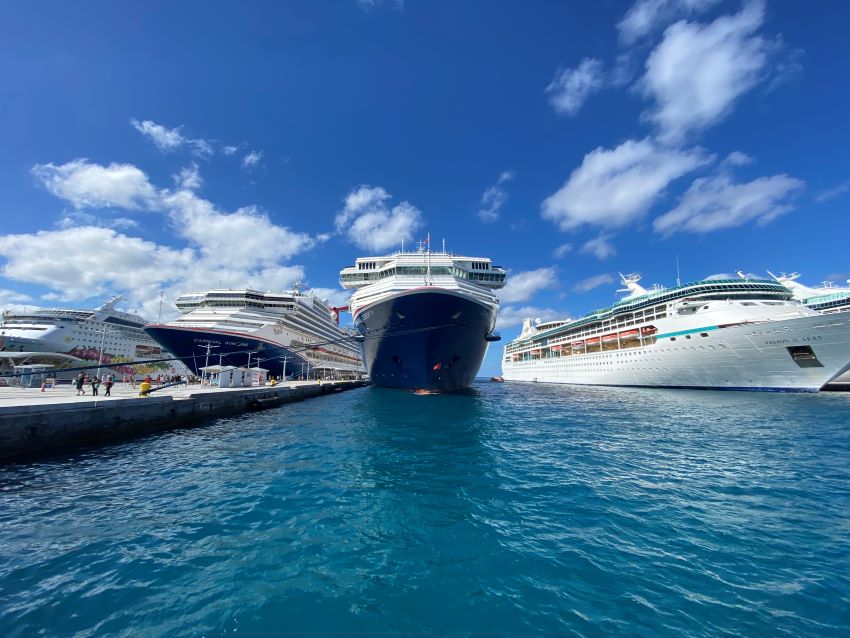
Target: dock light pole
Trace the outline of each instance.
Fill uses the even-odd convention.
[[[286,381],[287,376],[286,371],[286,364],[288,359],[288,355],[283,356],[283,369],[282,371],[283,381]]]
[[[99,356],[97,374],[98,379],[100,376],[100,367],[102,363],[103,355],[105,340],[106,324],[104,323],[102,330],[102,340],[101,340]]]
[[[203,348],[206,348],[206,360],[204,368],[204,375],[202,375],[202,387],[203,385],[203,378],[208,375],[208,371],[209,357],[211,349],[221,347],[217,345],[206,344]]]

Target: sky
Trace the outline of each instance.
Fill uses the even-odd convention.
[[[335,304],[345,304],[337,273],[360,256],[389,253],[428,234],[455,253],[487,257],[509,270],[509,283],[502,292],[499,326],[505,343],[517,335],[523,318],[572,318],[616,301],[620,273],[641,272],[644,285],[675,285],[678,265],[682,282],[725,275],[799,271],[806,284],[850,278],[847,236],[850,199],[850,40],[846,36],[850,4],[835,0],[806,5],[775,0],[490,1],[410,0],[305,0],[276,2],[4,3],[0,6],[0,308],[93,307],[116,293],[124,296],[123,307],[152,319],[173,317],[176,296],[220,286],[283,290],[298,280]],[[481,374],[498,374],[501,346],[489,351]]]

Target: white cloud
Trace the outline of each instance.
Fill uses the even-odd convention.
[[[4,309],[14,304],[33,301],[31,296],[11,290],[5,289],[0,289],[0,309]]]
[[[531,318],[538,322],[542,322],[566,318],[566,313],[554,309],[531,306],[524,306],[520,307],[508,305],[501,308],[497,319],[496,330],[502,330],[516,326],[520,326],[526,318]]]
[[[229,156],[235,154],[239,150],[237,146],[225,145],[220,148],[223,155]]]
[[[623,43],[629,45],[659,29],[674,20],[691,14],[704,11],[717,4],[720,0],[637,0],[617,26],[620,33],[620,38]]]
[[[553,287],[557,284],[557,273],[555,267],[547,267],[508,275],[506,286],[496,293],[501,301],[508,303],[526,301],[540,290]]]
[[[110,217],[100,217],[83,211],[75,210],[68,213],[57,222],[56,226],[61,229],[73,228],[81,226],[95,226],[104,228],[125,229],[134,228],[138,226],[138,222],[132,219],[124,217],[108,218]]]
[[[250,170],[259,164],[263,157],[263,151],[251,151],[243,157],[241,161],[243,168]]]
[[[758,179],[745,183],[733,183],[727,175],[696,179],[675,208],[654,220],[653,226],[657,232],[667,235],[680,231],[703,233],[739,226],[752,221],[764,224],[793,209],[789,199],[794,192],[803,188],[805,184],[800,180],[783,174]]]
[[[150,120],[139,121],[133,117],[131,124],[135,129],[151,140],[158,149],[163,152],[173,152],[180,148],[186,141],[181,133],[179,128],[169,129]]]
[[[68,201],[77,208],[101,208],[116,207],[133,210],[148,208],[157,196],[157,191],[150,183],[146,174],[133,165],[115,163],[105,166],[90,163],[87,159],[79,158],[58,166],[51,163],[35,165],[32,169],[33,174],[49,192],[60,198]]]
[[[834,187],[823,192],[816,196],[815,200],[819,203],[825,202],[840,196],[850,191],[850,178]]]
[[[563,258],[567,254],[572,251],[573,247],[572,243],[564,243],[557,247],[553,253],[553,257],[557,259]]]
[[[560,69],[545,91],[549,96],[549,102],[556,112],[563,115],[572,116],[576,115],[589,95],[601,89],[604,83],[603,64],[597,59],[586,58],[574,69]]]
[[[181,169],[179,173],[172,176],[177,188],[191,190],[199,190],[203,185],[203,180],[199,172],[198,164],[194,163]]]
[[[772,45],[754,32],[763,24],[764,9],[762,0],[750,0],[738,14],[723,16],[706,25],[681,21],[667,28],[661,43],[652,52],[646,62],[646,72],[641,82],[641,89],[645,96],[654,100],[656,105],[643,115],[658,127],[660,140],[679,143],[690,132],[709,127],[729,113],[736,100],[761,80]]]
[[[502,185],[507,182],[511,181],[515,175],[514,171],[503,171],[500,175],[496,183],[485,190],[482,196],[481,201],[482,208],[478,211],[477,215],[482,222],[495,222],[499,217],[500,211],[508,196]]]
[[[751,157],[740,151],[733,151],[723,160],[722,164],[729,166],[742,166],[751,164],[755,162],[754,158]]]
[[[161,287],[172,298],[190,290],[206,290],[212,286],[251,287],[270,290],[285,288],[304,274],[303,267],[281,263],[316,245],[317,239],[275,223],[265,211],[253,206],[243,207],[231,213],[222,211],[187,188],[175,190],[153,188],[142,170],[130,165],[99,166],[81,159],[61,166],[42,165],[32,170],[51,192],[80,207],[115,207],[165,216],[173,225],[173,238],[186,240],[187,245],[178,248],[159,245],[116,232],[115,227],[131,228],[137,224],[136,220],[125,217],[102,219],[84,210],[71,211],[59,223],[60,230],[24,235],[0,236],[1,254],[7,261],[0,272],[10,279],[45,285],[57,291],[63,300],[78,300],[116,290],[125,292],[135,307],[148,313],[155,312]],[[191,168],[177,176],[178,186],[198,185]]]
[[[574,170],[563,187],[543,202],[542,216],[557,223],[562,230],[568,230],[587,224],[613,228],[622,226],[642,217],[672,181],[711,160],[700,148],[690,150],[662,148],[648,138],[640,141],[630,140],[613,149],[598,148],[586,155],[578,168]]]
[[[186,146],[191,153],[203,159],[211,157],[214,153],[213,145],[209,141],[199,138],[188,138],[183,135],[180,127],[170,129],[150,120],[139,121],[133,117],[131,124],[134,128],[150,140],[161,152],[166,153],[175,152]]]
[[[362,249],[380,251],[400,244],[402,240],[411,240],[415,231],[422,225],[422,213],[414,206],[406,201],[390,208],[388,202],[392,196],[382,188],[363,185],[346,195],[344,208],[336,215],[335,222],[336,229],[347,236],[350,241]]]
[[[615,278],[610,274],[604,273],[581,280],[575,284],[574,291],[578,293],[585,293],[603,285],[615,283]]]
[[[347,306],[351,295],[351,291],[339,289],[317,287],[309,288],[309,292],[319,298],[324,300],[329,305],[333,307],[343,307]]]
[[[13,280],[42,285],[59,292],[63,300],[75,300],[103,294],[112,287],[133,290],[146,286],[152,278],[157,278],[163,273],[172,273],[174,277],[192,266],[192,252],[187,250],[177,250],[121,234],[112,229],[97,227],[80,227],[51,231],[40,231],[34,234],[5,235],[0,242],[0,255],[6,259],[1,271],[3,276]]]
[[[609,257],[616,255],[616,249],[610,242],[610,235],[604,234],[600,235],[586,242],[579,251],[583,254],[593,254],[598,260],[603,260]]]

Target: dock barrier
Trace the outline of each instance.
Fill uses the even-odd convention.
[[[177,397],[152,394],[146,397],[72,403],[0,405],[0,462],[8,461],[20,456],[37,454],[75,446],[97,444],[201,424],[210,417],[224,416],[268,408],[323,395],[366,386],[364,381],[329,381],[321,383],[283,384],[275,386],[214,390],[204,390]]]

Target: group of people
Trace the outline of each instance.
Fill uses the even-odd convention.
[[[115,383],[111,374],[105,374],[100,378],[96,375],[89,376],[86,372],[80,372],[74,381],[74,386],[77,391],[77,396],[85,395],[87,386],[91,387],[92,396],[98,396],[100,386],[103,385],[105,389],[104,396],[111,396],[111,389]]]

